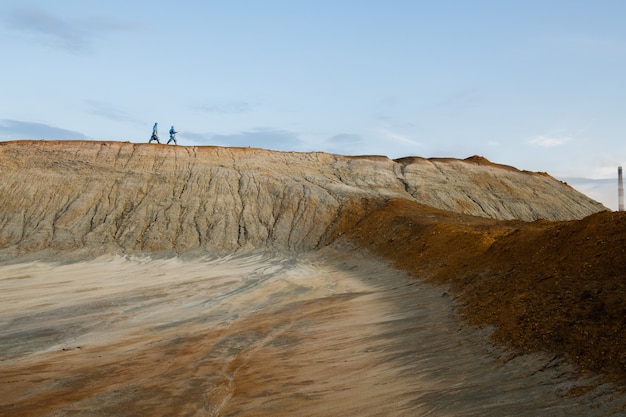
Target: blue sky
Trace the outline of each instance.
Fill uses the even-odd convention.
[[[626,163],[626,1],[600,0],[451,1],[353,0],[175,1],[7,1],[0,3],[0,51],[1,57],[0,140],[27,139],[84,139],[147,142],[154,122],[159,122],[161,139],[174,124],[181,145],[251,146],[286,151],[324,151],[351,155],[376,154],[394,157],[410,156],[463,158],[478,155],[525,170],[546,172],[568,183],[615,210],[617,206],[617,166]]]

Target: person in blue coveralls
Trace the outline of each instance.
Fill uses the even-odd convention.
[[[160,142],[158,136],[157,127],[158,123],[156,121],[153,127],[152,135],[149,141],[149,143],[152,143],[152,141],[155,141],[160,144]]]
[[[169,133],[170,137],[167,143],[168,144],[173,141],[175,145],[177,145],[177,141],[175,136],[177,132],[174,128],[174,126],[171,126]]]

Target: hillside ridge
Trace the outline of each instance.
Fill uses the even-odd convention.
[[[393,160],[383,156],[345,156],[320,152],[282,152],[253,148],[228,148],[208,146],[174,146],[98,141],[15,141],[0,143],[0,172],[3,178],[0,190],[0,247],[18,253],[44,249],[88,249],[96,252],[117,251],[172,251],[178,253],[193,250],[231,251],[264,248],[304,251],[320,247],[344,204],[353,199],[377,199],[400,198],[452,212],[497,219],[545,220],[567,220],[583,218],[607,208],[552,177],[498,165],[476,156],[465,160],[410,157]]]

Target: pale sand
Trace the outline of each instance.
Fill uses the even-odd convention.
[[[463,325],[454,315],[454,304],[443,288],[425,285],[364,256],[327,250],[318,253],[289,257],[254,255],[214,259],[135,259],[111,257],[73,264],[27,263],[0,265],[0,416],[478,416],[594,416],[617,415],[625,400],[603,385],[581,396],[567,395],[570,389],[586,382],[572,380],[569,367],[538,356],[515,357],[489,345],[486,333]]]

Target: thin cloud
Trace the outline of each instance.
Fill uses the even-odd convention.
[[[354,134],[341,133],[333,136],[328,139],[323,143],[322,147],[325,151],[334,153],[345,154],[361,153],[364,146],[364,139],[360,135]]]
[[[344,133],[335,135],[328,139],[329,143],[344,145],[353,145],[358,143],[362,140],[360,136],[355,134],[347,134]]]
[[[572,140],[568,137],[564,137],[546,136],[541,135],[530,139],[528,142],[531,146],[546,148],[550,148],[560,146],[565,144]]]
[[[384,137],[393,141],[412,145],[418,145],[420,144],[416,141],[415,141],[407,136],[385,129],[384,129],[379,132],[384,136]]]
[[[65,50],[71,53],[81,53],[89,50],[94,39],[100,34],[107,33],[133,30],[130,24],[101,17],[97,17],[74,20],[65,19],[41,9],[33,7],[20,7],[6,12],[3,20],[6,27],[12,30],[26,34],[42,44]]]
[[[42,10],[31,8],[20,8],[9,12],[5,18],[6,23],[9,28],[32,35],[40,41],[72,51],[79,51],[84,49],[88,43],[84,33],[80,30],[66,21]]]
[[[95,100],[85,100],[85,102],[90,108],[92,114],[108,119],[115,121],[128,122],[137,124],[142,123],[137,119],[134,118],[127,113],[107,103],[102,102]]]
[[[42,123],[3,119],[5,120],[0,120],[0,138],[4,140],[31,139],[46,139],[50,140],[71,139],[88,139],[85,135],[75,131],[59,128]]]

